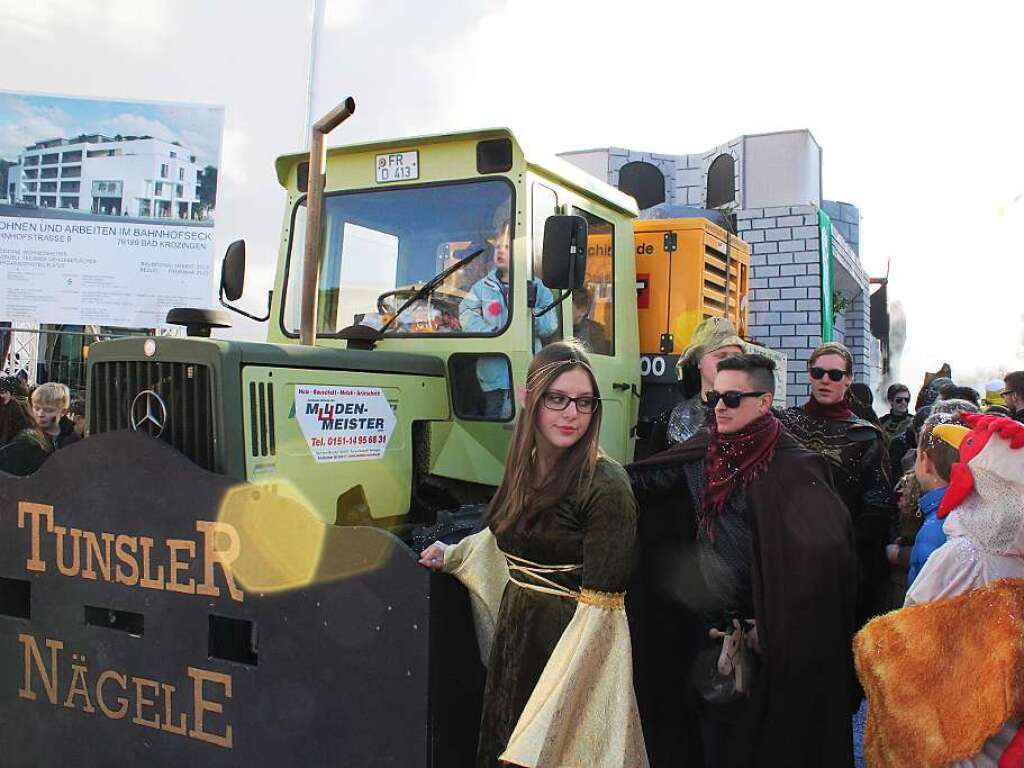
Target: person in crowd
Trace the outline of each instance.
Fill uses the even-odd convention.
[[[926,423],[922,433],[922,441],[918,448],[914,471],[921,493],[918,500],[919,515],[922,522],[914,540],[910,556],[907,583],[909,589],[930,555],[947,541],[942,522],[936,514],[948,486],[953,465],[959,460],[959,445],[968,430],[959,424],[951,423],[956,418],[934,413]]]
[[[954,399],[965,400],[980,408],[980,394],[973,387],[950,384],[942,387],[939,394],[939,402]]]
[[[803,449],[785,430],[773,411],[774,362],[760,354],[738,354],[721,360],[707,399],[714,412],[708,427],[681,444],[627,467],[640,510],[638,567],[629,597],[634,634],[637,689],[652,768],[683,766],[852,766],[851,691],[853,682],[851,644],[855,618],[856,561],[850,516],[833,486],[828,465],[821,456]]]
[[[0,378],[0,405],[5,405],[12,399],[19,399],[26,403],[29,395],[28,388],[23,380],[17,376],[4,376]]]
[[[586,351],[575,341],[553,342],[535,355],[529,367],[525,386],[517,393],[522,409],[514,429],[502,481],[489,506],[485,529],[450,547],[438,541],[421,552],[420,564],[458,577],[476,598],[479,637],[488,664],[477,763],[480,768],[495,768],[499,761],[526,766],[584,765],[622,768],[645,765],[643,737],[633,689],[630,638],[623,598],[632,565],[637,509],[624,469],[601,453],[598,444],[602,413],[600,394]]]
[[[510,314],[508,301],[510,289],[510,220],[505,220],[498,230],[493,247],[493,268],[470,289],[469,294],[460,302],[459,321],[463,332],[496,334],[507,325]],[[499,356],[481,356],[476,363],[477,380],[484,396],[484,417],[497,419],[508,419],[512,417],[511,382],[507,363]],[[538,338],[545,339],[557,332],[558,320],[554,310],[533,317],[533,331]],[[553,303],[551,291],[536,279],[536,308],[544,309]]]
[[[883,430],[890,439],[902,435],[911,427],[913,416],[909,411],[911,396],[910,389],[905,385],[898,382],[889,386],[886,393],[886,397],[891,411],[880,418],[879,423]]]
[[[676,404],[672,409],[655,420],[655,434],[651,437],[654,453],[684,441],[707,428],[711,410],[704,399],[704,393],[712,389],[717,370],[717,365],[723,359],[744,352],[746,347],[730,321],[724,318],[710,317],[701,322],[694,331],[688,344],[677,362],[676,371],[685,399]]]
[[[817,347],[808,360],[812,394],[806,404],[781,411],[779,416],[789,432],[806,448],[827,457],[831,465],[836,487],[850,513],[856,537],[858,564],[858,628],[873,616],[891,608],[891,584],[885,551],[897,519],[887,448],[883,434],[877,426],[855,417],[849,406],[848,390],[852,381],[853,357],[843,344],[831,342]]]
[[[53,450],[52,443],[37,426],[33,415],[24,401],[19,398],[11,398],[0,410],[0,472],[21,476],[31,475],[42,465]]]
[[[952,374],[951,369],[948,363],[943,363],[939,370],[933,373],[929,372],[925,373],[923,385],[919,391],[915,405],[915,411],[928,406],[938,398],[938,392],[941,386],[952,382]]]
[[[587,287],[573,291],[572,297],[573,319],[573,334],[591,353],[606,355],[611,354],[611,345],[603,325],[593,320],[589,316],[593,296]]]
[[[985,385],[985,391],[981,403],[983,410],[995,406],[1002,408],[1006,408],[1006,402],[1003,395],[1004,383],[1002,379],[995,379],[988,381]]]
[[[885,550],[891,567],[890,574],[892,585],[892,605],[902,605],[908,584],[908,576],[911,555],[917,534],[920,529],[922,521],[919,503],[922,492],[911,461],[911,468],[897,482],[895,490],[899,514],[899,526],[895,539]],[[916,458],[916,449],[911,454]]]
[[[81,437],[75,432],[73,422],[66,416],[70,405],[70,393],[68,387],[61,383],[49,382],[38,386],[32,393],[31,398],[32,409],[38,428],[51,443],[54,450],[66,447],[79,441]]]
[[[952,469],[950,482],[937,512],[948,540],[931,554],[907,593],[906,608],[871,623],[856,640],[858,670],[868,692],[869,727],[867,745],[869,764],[954,765],[958,768],[1006,768],[1024,765],[1024,730],[1020,729],[1019,703],[1024,695],[1019,672],[1021,661],[1020,579],[1024,578],[1024,427],[1012,419],[965,413],[960,418],[971,430],[960,442],[959,460]],[[904,641],[889,643],[886,639],[897,637]]]
[[[1024,423],[1024,371],[1014,371],[1005,375],[1004,380],[1004,389],[1002,393],[1006,405],[1010,410],[1013,418]]]
[[[948,366],[943,365],[943,375],[933,376],[919,392],[915,406],[915,415],[913,423],[915,434],[919,433],[925,420],[928,416],[934,403],[939,400],[939,394],[942,387],[954,384],[948,373]]]
[[[72,423],[74,431],[80,438],[84,438],[86,426],[85,405],[85,400],[80,398],[74,398],[71,401],[68,411],[68,417]]]
[[[1024,449],[1024,428],[1012,420],[975,413],[964,413],[959,418],[972,430],[965,436],[960,436],[958,461],[951,471],[950,483],[936,514],[944,523],[947,542],[934,551],[908,592],[906,605],[914,605],[949,596],[1003,577],[1024,578]]]
[[[908,450],[912,449],[916,443],[916,436],[912,428],[913,416],[909,411],[911,395],[909,388],[902,384],[897,383],[890,386],[887,391],[886,396],[891,411],[880,418],[879,423],[888,441],[888,449],[890,464],[890,477],[895,484],[903,476],[902,461]]]
[[[0,377],[0,448],[10,441],[16,434],[24,429],[26,425],[22,424],[24,416],[28,414],[30,425],[32,421],[32,414],[28,407],[28,389],[23,381],[14,376]],[[20,406],[20,412],[15,412],[15,406]],[[8,415],[7,411],[8,407],[12,410]]]
[[[861,382],[854,382],[850,385],[849,392],[849,407],[857,417],[876,425],[879,425],[879,418],[873,407],[874,396],[869,386]]]
[[[35,427],[35,421],[26,401],[22,399],[9,398],[6,402],[0,403],[0,448],[7,444],[26,428]]]
[[[1006,417],[1012,418],[1012,415],[1010,411],[1006,406],[1000,405],[988,405],[983,408],[981,412],[990,415]]]
[[[893,605],[902,605],[910,581],[911,561],[918,534],[925,522],[934,519],[935,498],[940,496],[949,478],[945,467],[946,461],[955,462],[955,451],[949,447],[950,439],[955,444],[956,432],[961,428],[949,429],[949,425],[958,425],[959,413],[973,411],[973,406],[966,401],[942,401],[927,420],[921,436],[929,445],[928,456],[924,458],[921,445],[908,451],[903,459],[900,479],[895,488],[900,518],[898,537],[887,548],[887,556],[893,568],[894,596]],[[917,551],[917,558],[922,564],[933,547],[923,543]],[[941,533],[941,523],[932,522],[927,538],[934,541]],[[934,479],[925,458],[938,470],[939,480]],[[948,425],[933,435],[932,430],[939,425]],[[924,503],[920,500],[927,494],[932,496]],[[936,485],[941,482],[943,488],[937,490]]]
[[[940,400],[933,404],[929,413],[930,415],[943,414],[959,415],[961,413],[979,413],[980,409],[977,405],[969,401],[956,398],[945,400]]]

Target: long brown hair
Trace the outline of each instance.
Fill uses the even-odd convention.
[[[489,506],[488,521],[495,533],[528,526],[540,512],[553,506],[562,498],[572,493],[581,494],[586,492],[592,480],[599,455],[599,438],[601,423],[601,406],[596,407],[586,431],[577,443],[565,450],[544,478],[539,478],[536,455],[537,435],[536,423],[538,410],[542,405],[542,396],[559,376],[574,369],[583,370],[588,375],[595,399],[601,397],[589,358],[581,344],[573,340],[549,344],[534,356],[527,371],[525,404],[514,429],[502,481]]]
[[[22,398],[12,397],[6,405],[0,405],[0,446],[12,441],[19,433],[26,429],[38,430],[35,420],[27,404]]]

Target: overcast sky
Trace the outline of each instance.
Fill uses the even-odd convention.
[[[808,127],[824,149],[824,196],[857,204],[862,212],[861,257],[871,275],[882,275],[891,262],[890,298],[906,307],[908,338],[901,376],[916,388],[923,371],[948,360],[959,377],[975,381],[1003,369],[1024,368],[1024,245],[1024,149],[1020,90],[1024,4],[979,1],[942,10],[945,4],[780,2],[602,2],[327,0],[314,112],[321,113],[349,94],[357,99],[357,115],[331,136],[334,143],[506,124],[548,152],[613,145],[677,154],[700,151],[742,134]],[[246,238],[251,268],[247,294],[253,307],[260,305],[276,258],[284,196],[273,174],[273,158],[303,145],[311,0],[34,0],[0,0],[0,46],[6,62],[0,88],[74,95],[224,105],[225,125],[217,220],[218,252],[239,236]]]

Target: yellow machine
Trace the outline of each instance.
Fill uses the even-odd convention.
[[[677,355],[684,349],[697,325],[707,317],[716,316],[730,319],[741,335],[746,336],[747,315],[746,304],[749,275],[749,245],[703,217],[659,220],[639,220],[634,222],[636,260],[640,351],[642,355]]]
[[[747,333],[747,300],[750,261],[748,244],[705,217],[635,220],[634,225],[640,366],[643,391],[637,433],[639,439],[637,454],[640,458],[661,447],[655,435],[656,427],[681,397],[691,397],[699,386],[696,370],[677,372],[677,364],[698,325],[705,319],[712,316],[728,318],[744,338]],[[758,346],[757,350],[772,356],[782,372],[786,370],[784,358]],[[785,401],[785,373],[778,378],[776,396]]]

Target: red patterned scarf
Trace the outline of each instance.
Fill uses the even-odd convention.
[[[854,415],[848,406],[846,398],[838,403],[830,404],[822,404],[812,397],[802,406],[802,410],[809,415],[821,418],[833,420],[843,420],[852,418]]]
[[[753,421],[740,431],[730,434],[719,433],[715,418],[710,419],[710,438],[704,465],[706,481],[703,505],[704,517],[703,523],[708,533],[713,534],[713,521],[721,512],[738,483],[745,485],[762,473],[773,457],[776,445],[783,432],[783,424],[770,412]]]

